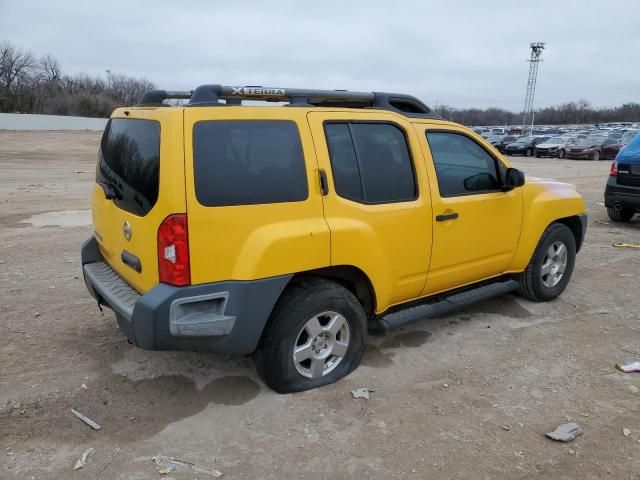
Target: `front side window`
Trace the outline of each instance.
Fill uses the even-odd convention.
[[[437,179],[441,197],[447,197],[483,193],[499,190],[500,185],[497,167],[495,159],[473,140],[462,134],[443,132],[427,132],[427,139],[432,155],[436,171]]]
[[[392,203],[413,200],[417,195],[415,176],[407,142],[403,131],[394,125],[385,123],[332,123],[325,124],[325,131],[330,157],[335,188],[338,195],[351,200],[363,203]]]
[[[196,123],[193,130],[193,155],[196,197],[203,206],[223,206],[280,203],[302,201],[308,197],[308,189],[305,163],[299,133],[296,124],[290,121],[269,120],[265,121],[204,121]]]

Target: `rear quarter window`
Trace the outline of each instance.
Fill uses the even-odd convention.
[[[203,206],[223,206],[280,203],[302,201],[308,197],[308,190],[305,163],[298,128],[294,122],[277,120],[253,121],[236,120],[232,121],[201,121],[194,125],[193,135],[194,169],[196,197]]]
[[[100,184],[108,183],[116,192],[117,196],[114,200],[116,206],[131,213],[142,216],[146,215],[153,207],[157,201],[159,188],[160,136],[160,123],[152,120],[124,119],[110,119],[106,127],[101,141],[99,162],[96,182]]]

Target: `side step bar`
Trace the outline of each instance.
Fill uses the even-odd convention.
[[[488,299],[518,289],[519,283],[514,280],[507,280],[494,283],[488,284],[465,291],[459,293],[455,293],[434,303],[427,303],[404,309],[383,316],[377,319],[377,325],[380,329],[385,331],[400,327],[419,320],[440,315],[480,301]]]

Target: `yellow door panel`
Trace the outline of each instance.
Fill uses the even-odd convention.
[[[197,284],[225,280],[253,280],[329,266],[329,230],[323,215],[316,157],[304,111],[293,108],[271,107],[238,108],[232,107],[201,107],[185,109],[184,137],[185,141],[185,166],[191,273],[192,284]],[[241,122],[285,121],[297,128],[301,141],[308,194],[305,200],[270,203],[257,203],[240,205],[208,206],[199,199],[197,194],[215,187],[206,184],[201,185],[202,191],[196,189],[196,177],[194,165],[194,128],[198,122]],[[260,158],[260,152],[249,153],[252,144],[241,131],[233,130],[233,138],[220,139],[216,149],[226,149],[225,158],[236,158],[238,170],[229,182],[229,195],[234,195],[233,190],[237,189],[241,198],[243,189],[251,188],[243,180],[243,175],[253,175],[265,182],[279,182],[277,173],[257,169],[247,163]]]
[[[424,287],[431,244],[431,212],[429,186],[418,140],[411,125],[396,115],[379,113],[341,112],[309,112],[308,118],[316,148],[319,167],[326,172],[329,192],[324,198],[324,213],[331,232],[331,265],[354,265],[366,274],[374,286],[376,298],[376,312],[382,312],[392,305],[416,298]],[[404,133],[413,162],[417,189],[417,198],[405,201],[370,204],[344,198],[336,192],[336,180],[325,135],[325,124],[343,124],[348,122],[373,123],[390,123]],[[387,146],[383,145],[378,148],[383,151]],[[392,174],[387,181],[394,182]]]
[[[416,125],[425,155],[426,166],[431,184],[433,211],[433,243],[428,278],[422,295],[429,295],[503,274],[508,269],[517,248],[522,227],[523,207],[522,188],[509,191],[494,191],[479,193],[469,192],[456,196],[443,196],[442,188],[460,188],[470,179],[454,178],[458,171],[454,168],[449,170],[440,163],[440,182],[445,182],[444,174],[452,181],[444,186],[439,184],[433,155],[425,132],[456,133],[468,135],[464,141],[475,140],[474,148],[482,147],[481,154],[488,155],[498,162],[503,162],[483,143],[461,127],[452,127]],[[474,188],[471,181],[468,188]],[[504,162],[504,168],[509,166]]]
[[[98,183],[94,186],[92,206],[94,229],[101,253],[113,269],[125,280],[138,291],[145,292],[158,284],[158,264],[156,248],[157,231],[160,224],[168,214],[185,211],[183,139],[182,109],[160,108],[117,109],[111,118],[135,122],[140,119],[158,122],[160,126],[159,179],[157,202],[146,215],[139,215],[118,207],[114,201],[107,198],[103,189]],[[123,251],[138,258],[141,267],[139,272],[124,262],[122,257]],[[128,240],[124,231],[125,221],[131,234]]]

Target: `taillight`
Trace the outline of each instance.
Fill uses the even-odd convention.
[[[174,214],[169,216],[163,221],[158,230],[157,241],[159,278],[160,282],[176,286],[185,286],[190,284],[190,270],[188,236],[187,219],[187,214]]]
[[[617,176],[618,172],[618,166],[617,162],[613,162],[610,169],[610,176]]]

